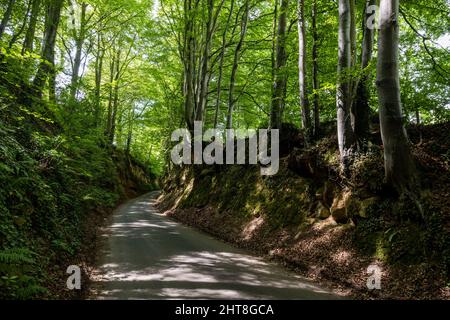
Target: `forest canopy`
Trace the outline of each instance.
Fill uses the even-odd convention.
[[[379,33],[366,27],[366,22],[377,15],[371,5],[378,5],[377,1],[323,1],[319,0],[289,1],[218,0],[152,1],[8,0],[1,3],[2,21],[0,31],[3,61],[14,72],[2,73],[2,82],[33,81],[35,91],[51,103],[51,110],[73,134],[92,132],[105,135],[110,142],[130,152],[144,162],[153,163],[161,174],[167,164],[170,133],[177,128],[191,125],[194,113],[209,127],[259,128],[269,126],[271,122],[288,123],[314,131],[320,129],[320,124],[336,120],[336,91],[341,74],[337,73],[340,23],[339,7],[348,5],[350,61],[341,71],[353,87],[364,82],[364,92],[355,88],[354,101],[362,97],[370,109],[370,117],[375,116],[379,106],[376,83],[376,73]],[[432,124],[450,119],[449,94],[449,3],[441,0],[431,3],[424,1],[400,1],[398,20],[400,28],[399,65],[402,108],[406,122]]]

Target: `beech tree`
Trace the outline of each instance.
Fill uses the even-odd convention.
[[[5,30],[11,18],[11,17],[16,0],[9,0],[8,4],[7,5],[6,10],[0,23],[0,40],[1,40]]]
[[[241,21],[240,37],[234,52],[234,58],[232,66],[228,99],[228,107],[227,122],[226,127],[231,130],[233,126],[233,118],[234,106],[236,102],[234,94],[236,82],[236,78],[239,65],[239,61],[241,57],[241,53],[246,34],[247,34],[248,21],[249,9],[249,0],[246,0],[243,6],[243,12],[242,16]]]
[[[29,22],[24,41],[23,45],[22,54],[26,52],[32,52],[34,47],[35,36],[36,28],[37,23],[41,8],[41,0],[32,0],[31,12],[30,13]]]
[[[271,127],[275,129],[280,129],[282,124],[283,112],[285,107],[285,103],[287,80],[287,74],[285,69],[287,56],[286,51],[286,37],[288,18],[289,0],[280,0],[278,26],[276,41],[275,69],[274,74],[275,79],[272,102],[271,119]]]
[[[369,85],[368,81],[370,76],[368,68],[372,59],[374,42],[375,26],[369,24],[371,16],[375,13],[370,10],[375,4],[376,0],[367,0],[364,7],[362,31],[363,29],[363,36],[361,58],[361,63],[362,75],[357,84],[356,100],[353,102],[351,116],[352,114],[352,125],[359,149],[363,148],[366,143],[370,133],[370,107],[369,102],[370,96]]]
[[[41,55],[42,59],[35,77],[33,83],[34,88],[38,96],[42,95],[46,81],[51,77],[51,73],[54,72],[54,62],[55,48],[57,32],[61,16],[64,0],[49,0],[46,7],[46,13],[47,11],[45,22],[44,38]],[[53,88],[49,89],[53,91]]]
[[[386,178],[388,183],[397,189],[400,193],[413,190],[417,182],[417,178],[413,158],[411,153],[408,139],[404,124],[404,120],[402,109],[400,90],[399,67],[399,0],[381,0],[380,5],[380,26],[378,48],[377,83],[379,100],[381,132],[384,147],[385,169]]]
[[[299,76],[300,96],[300,100],[302,115],[302,123],[305,134],[306,141],[309,142],[311,134],[311,128],[310,105],[308,96],[307,83],[307,58],[306,32],[305,19],[305,7],[304,0],[298,0],[298,15],[299,13],[298,22],[299,44]]]
[[[350,0],[339,0],[339,21],[338,44],[338,69],[337,74],[338,78],[336,104],[337,102],[337,117],[338,139],[342,165],[347,166],[354,148],[354,137],[351,122],[350,113],[352,102],[352,83],[349,75],[352,65],[352,53],[351,20],[352,22]]]

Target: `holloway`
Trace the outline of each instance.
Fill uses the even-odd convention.
[[[202,315],[205,319],[208,315],[209,309],[209,307],[193,307],[185,306],[183,303],[182,307],[177,307],[175,313],[177,315]]]
[[[215,164],[240,165],[250,164],[251,165],[261,164],[261,174],[268,176],[277,174],[279,169],[279,130],[272,130],[262,129],[257,131],[255,130],[232,130],[230,129],[225,131],[226,141],[226,152],[224,152],[224,144],[223,142],[224,132],[216,129],[208,129],[203,133],[203,122],[195,122],[194,129],[194,158],[192,162],[192,136],[189,130],[185,129],[179,129],[174,131],[171,138],[172,142],[182,141],[172,149],[171,156],[172,161],[175,165],[179,165],[183,164],[188,165],[194,164],[199,165],[204,164],[211,165]],[[234,139],[240,136],[248,137],[248,164],[246,161],[246,146],[247,144],[245,139]],[[271,134],[270,141],[270,157],[268,154],[268,148],[269,140],[268,136],[269,130]],[[203,151],[203,141],[211,142]],[[237,158],[235,155],[235,144],[237,144]]]

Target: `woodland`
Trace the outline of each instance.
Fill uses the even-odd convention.
[[[71,293],[60,285],[65,278],[65,264],[89,265],[95,261],[97,228],[121,202],[153,190],[163,190],[157,207],[171,218],[295,269],[299,274],[339,290],[352,297],[374,299],[450,299],[450,2],[446,0],[0,0],[0,277],[0,299],[80,299],[87,293]],[[274,176],[261,176],[259,165],[176,165],[171,161],[172,133],[181,128],[193,131],[195,122],[202,122],[206,129],[280,129],[280,171]],[[387,278],[383,291],[367,291],[365,277],[369,264],[383,266]]]

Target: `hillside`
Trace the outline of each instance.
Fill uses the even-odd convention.
[[[165,193],[160,200],[160,207],[170,217],[201,229],[220,238],[278,261],[306,276],[335,288],[344,294],[359,298],[407,299],[449,299],[450,241],[450,216],[448,191],[450,187],[449,155],[450,143],[450,124],[446,124],[409,128],[414,145],[413,151],[420,168],[420,173],[424,184],[420,199],[422,214],[414,202],[406,197],[399,198],[384,183],[383,155],[381,147],[374,144],[369,152],[357,158],[352,165],[350,177],[343,175],[339,168],[339,153],[336,147],[334,134],[326,135],[313,146],[305,149],[302,143],[302,133],[288,128],[281,134],[295,143],[280,143],[285,146],[279,174],[273,177],[262,177],[257,166],[201,166],[180,168],[168,175],[163,185]],[[367,291],[367,268],[371,265],[381,266],[383,273],[383,291]]]
[[[156,177],[143,166],[120,150],[106,147],[103,141],[94,135],[79,136],[68,133],[54,118],[49,106],[43,100],[37,109],[21,104],[21,93],[12,91],[6,86],[1,85],[0,90],[0,177],[2,184],[0,191],[0,298],[17,299],[46,298],[67,298],[74,294],[64,290],[66,278],[65,269],[60,266],[77,265],[86,266],[92,263],[96,253],[94,246],[97,229],[109,212],[125,199],[139,195],[156,187]]]

